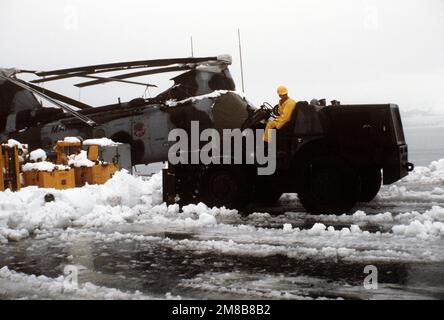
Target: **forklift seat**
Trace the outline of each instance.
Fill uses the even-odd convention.
[[[291,146],[292,140],[293,138],[297,120],[299,118],[299,114],[309,105],[306,101],[301,101],[296,104],[295,109],[294,109],[289,122],[284,125],[281,129],[277,130],[277,150],[284,151],[288,150]]]

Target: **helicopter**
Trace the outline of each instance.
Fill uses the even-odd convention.
[[[56,142],[68,136],[86,139],[106,137],[116,142],[127,143],[131,146],[132,165],[147,164],[166,161],[168,157],[168,151],[173,142],[168,141],[169,132],[176,127],[189,131],[191,121],[199,121],[202,130],[209,128],[238,128],[245,122],[255,109],[241,94],[236,93],[235,83],[228,68],[232,63],[231,55],[218,55],[220,56],[147,60],[112,63],[47,71],[38,71],[11,69],[0,69],[0,142],[12,139],[28,144],[30,150],[40,148],[50,152]],[[89,87],[114,82],[151,87],[156,85],[129,80],[138,77],[173,72],[182,72],[170,80],[175,83],[171,87],[152,98],[137,98],[124,102],[102,106],[93,106],[45,88],[39,84],[71,78],[82,78],[88,80],[74,85],[79,88]],[[17,77],[22,74],[33,74],[38,78],[27,82]],[[38,100],[44,100],[52,106],[49,107]],[[111,72],[113,76],[105,76]]]

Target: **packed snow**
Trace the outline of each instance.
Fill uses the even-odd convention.
[[[81,167],[92,167],[96,164],[94,162],[88,159],[87,151],[83,150],[78,154],[76,154],[68,156],[68,165],[71,166],[78,168]]]
[[[19,151],[19,161],[22,162],[23,162],[25,158],[28,153],[28,146],[27,144],[23,144],[13,139],[9,139],[6,144],[2,144],[7,146],[10,148],[17,146],[17,147]]]
[[[83,144],[84,146],[97,145],[102,147],[109,146],[116,146],[120,144],[112,140],[107,138],[101,138],[99,139],[89,139],[84,141]]]
[[[7,146],[12,148],[16,146],[19,148],[17,149],[27,149],[26,145],[22,144],[19,142],[13,139],[9,139],[6,144]]]
[[[33,170],[40,171],[52,172],[55,170],[68,170],[72,169],[68,166],[61,165],[57,165],[53,163],[45,161],[40,161],[42,162],[37,162],[33,163],[31,162],[27,163],[22,166],[22,171],[24,172],[35,171]]]
[[[63,142],[72,143],[81,143],[81,142],[80,138],[74,137],[65,137],[63,141]]]
[[[32,151],[30,154],[29,159],[34,162],[46,161],[47,157],[46,153],[45,151],[41,149],[39,149]]]
[[[32,300],[36,296],[41,297],[43,296],[48,299],[68,299],[89,299],[112,300],[131,300],[154,299],[137,291],[133,293],[125,292],[112,288],[97,286],[91,283],[76,284],[69,281],[63,275],[56,278],[50,278],[43,275],[39,276],[25,274],[9,270],[6,266],[0,269],[0,295],[13,292],[21,299],[27,298]],[[27,296],[23,297],[23,291]]]
[[[440,159],[440,160],[432,162],[429,167],[418,167],[404,179],[405,182],[410,183],[426,184],[435,183],[440,183],[444,188],[444,159]],[[444,192],[442,188],[441,191]]]
[[[217,90],[207,94],[206,94],[189,98],[180,101],[172,100],[168,100],[166,103],[167,106],[172,107],[187,103],[200,101],[206,99],[215,99],[223,95],[231,92],[243,98],[245,97],[245,94],[241,92],[237,91],[221,90]]]

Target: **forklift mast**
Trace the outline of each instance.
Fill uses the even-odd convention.
[[[0,160],[0,191],[5,191],[3,190],[9,189],[12,191],[16,191],[20,190],[20,165],[17,146],[11,147],[7,145],[1,145]]]

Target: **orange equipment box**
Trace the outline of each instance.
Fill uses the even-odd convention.
[[[24,181],[24,186],[37,186],[43,188],[53,188],[61,190],[75,187],[75,171],[72,169],[68,170],[55,170],[52,172],[32,170],[23,173]]]
[[[111,179],[115,172],[119,170],[118,166],[114,164],[103,164],[101,165],[96,165],[92,167],[83,167],[75,168],[75,183],[77,187],[81,187],[87,183],[92,185],[95,184],[102,184],[106,183],[110,179]]]

